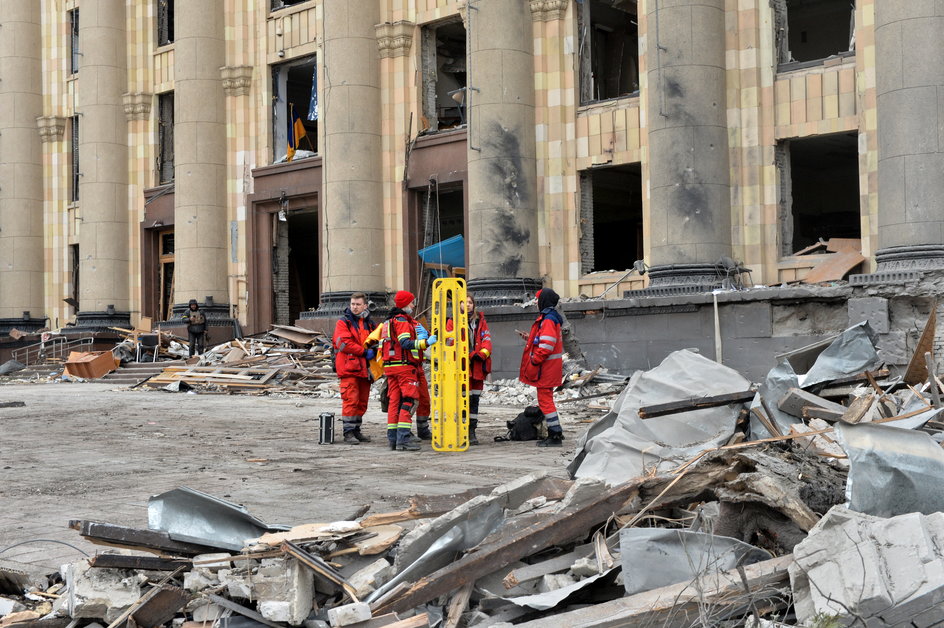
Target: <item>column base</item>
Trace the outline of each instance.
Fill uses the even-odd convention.
[[[230,317],[230,304],[205,303],[200,304],[200,311],[206,316],[207,328],[209,338],[208,345],[213,345],[229,341],[235,338],[242,338],[242,331],[238,319]],[[189,310],[189,304],[183,303],[173,305],[170,320],[156,323],[155,327],[186,339],[188,336],[185,322],[181,318],[184,313]]]
[[[31,334],[46,327],[46,319],[31,318],[27,316],[18,318],[0,318],[0,337],[8,336],[10,332],[14,329],[24,333]]]
[[[300,312],[299,320],[312,319],[337,319],[344,315],[345,309],[349,307],[352,292],[347,290],[342,292],[331,292],[322,294],[319,306],[315,311]],[[389,311],[388,296],[386,292],[366,292],[371,313],[371,317],[376,321],[384,319]]]
[[[900,284],[920,279],[924,272],[944,272],[944,245],[910,245],[908,246],[887,247],[876,252],[877,269],[875,273],[850,275],[849,280],[850,285]]]
[[[477,308],[494,307],[518,304],[533,299],[536,292],[542,288],[543,284],[541,280],[529,278],[482,278],[469,280],[467,284],[468,292],[474,296]]]
[[[648,288],[624,291],[624,296],[629,297],[652,296],[670,296],[708,292],[723,288],[724,280],[727,276],[725,269],[717,264],[703,263],[693,264],[663,265],[650,267],[648,271],[650,279]]]
[[[98,332],[115,333],[110,327],[116,327],[128,330],[131,326],[130,312],[122,312],[109,309],[105,311],[81,311],[76,314],[76,323],[71,329],[71,331],[79,331],[89,333]]]

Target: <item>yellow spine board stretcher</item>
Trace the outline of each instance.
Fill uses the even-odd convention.
[[[469,446],[469,346],[467,313],[465,309],[466,285],[463,279],[444,278],[435,280],[432,292],[432,312],[431,333],[438,336],[439,341],[429,349],[431,365],[431,418],[432,446],[435,451],[466,451]],[[447,330],[446,321],[451,318],[453,322],[451,330]]]

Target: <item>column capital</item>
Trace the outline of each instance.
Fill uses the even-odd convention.
[[[468,31],[468,0],[460,0],[457,5],[458,12],[461,18],[463,23],[463,27]]]
[[[223,83],[223,87],[227,96],[240,96],[249,94],[252,80],[253,67],[248,65],[243,65],[239,66],[225,66],[220,68],[220,72]]]
[[[570,0],[530,0],[530,7],[534,21],[552,21],[562,19],[566,13]]]
[[[375,26],[380,58],[393,58],[407,55],[412,45],[415,23],[406,21],[380,23]]]
[[[125,113],[128,121],[141,120],[145,120],[149,118],[152,104],[153,94],[142,92],[126,93],[122,95],[122,100]]]
[[[42,143],[61,141],[63,137],[65,128],[65,122],[66,118],[62,116],[49,115],[36,118],[37,125]]]

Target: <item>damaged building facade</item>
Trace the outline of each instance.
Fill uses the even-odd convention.
[[[609,366],[645,368],[674,348],[694,346],[721,354],[713,335],[725,342],[725,359],[750,372],[750,352],[786,350],[865,318],[881,333],[889,363],[908,353],[916,320],[927,316],[931,298],[902,300],[927,270],[944,269],[944,114],[941,108],[944,14],[940,3],[903,0],[407,0],[392,3],[379,0],[65,0],[61,2],[0,0],[0,96],[11,114],[0,119],[0,333],[67,325],[95,331],[171,320],[196,298],[219,327],[238,322],[244,333],[336,316],[353,290],[366,291],[377,303],[402,286],[419,293],[429,277],[416,251],[462,235],[464,271],[472,291],[493,308],[498,336],[506,335],[532,314],[509,308],[546,284],[566,297],[592,297],[566,307],[592,357]],[[712,289],[797,283],[831,262],[853,276],[839,287],[736,291],[711,297]],[[498,369],[511,372],[518,357],[509,355]],[[612,351],[618,336],[626,351]]]

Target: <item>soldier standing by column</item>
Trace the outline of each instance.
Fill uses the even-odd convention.
[[[188,340],[189,348],[189,357],[196,355],[201,355],[205,352],[206,334],[206,318],[203,312],[199,309],[199,305],[196,299],[191,299],[188,305],[188,309],[183,315],[183,319],[187,321]]]

